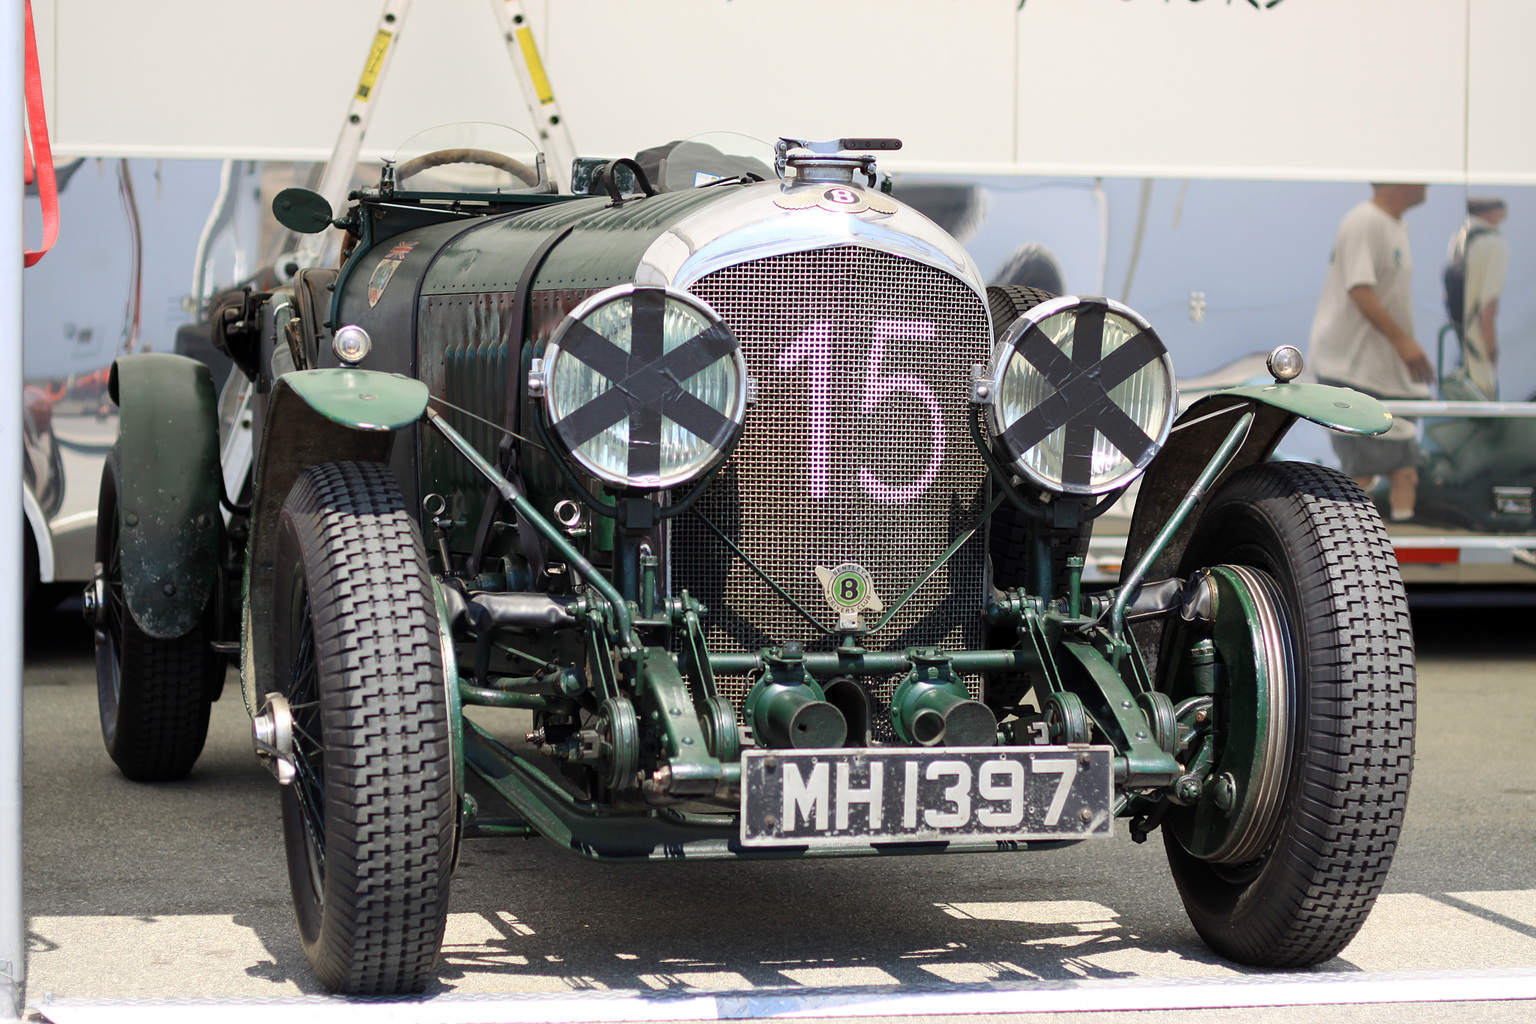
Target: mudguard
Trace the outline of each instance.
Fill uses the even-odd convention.
[[[1207,493],[1212,493],[1235,472],[1270,458],[1277,444],[1299,417],[1345,433],[1372,435],[1386,432],[1393,418],[1377,400],[1354,390],[1325,385],[1290,382],[1232,388],[1199,399],[1179,417],[1167,442],[1143,475],[1131,523],[1123,566],[1135,566],[1244,410],[1256,413],[1243,442]],[[1197,507],[1148,571],[1147,579],[1155,579],[1175,573],[1200,515]]]
[[[310,466],[326,462],[355,461],[388,462],[396,431],[418,420],[425,410],[429,391],[423,382],[397,374],[355,369],[320,369],[288,372],[276,380],[269,399],[261,449],[256,467],[251,539],[245,569],[241,675],[248,707],[254,711],[262,694],[272,687],[272,588],[275,570],[271,552],[282,505],[299,474]]]
[[[122,472],[119,506],[123,592],[126,607],[141,631],[166,640],[184,635],[200,621],[215,585],[223,524],[219,509],[222,487],[215,391],[209,367],[195,360],[174,354],[149,353],[124,356],[112,363],[108,392],[120,409],[119,441]]]

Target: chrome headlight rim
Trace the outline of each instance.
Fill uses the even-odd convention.
[[[738,339],[708,302],[674,287],[627,283],[603,290],[584,299],[564,317],[544,347],[542,381],[538,391],[548,429],[567,457],[583,471],[616,488],[633,492],[660,491],[682,486],[704,478],[726,458],[741,436],[749,391],[747,368]],[[663,465],[653,475],[622,472],[589,457],[579,449],[587,442],[573,437],[569,425],[571,415],[591,402],[574,409],[560,409],[558,383],[563,366],[572,361],[585,362],[571,352],[578,344],[579,330],[594,313],[615,302],[640,297],[659,297],[664,311],[666,302],[678,302],[699,316],[707,326],[683,344],[687,345],[708,334],[707,343],[720,353],[694,373],[703,372],[728,358],[735,393],[725,408],[698,402],[719,417],[712,435],[707,437],[681,423],[677,424],[694,435],[710,451],[669,472]],[[633,432],[635,411],[658,413],[660,403],[683,392],[682,383],[695,374],[687,374],[637,410],[631,399],[630,410],[617,420],[629,419],[629,428]],[[600,369],[592,368],[612,382],[616,378]],[[602,394],[619,390],[615,385]]]
[[[1172,362],[1157,332],[1143,316],[1116,300],[1094,296],[1063,295],[1036,304],[1009,325],[994,346],[987,370],[987,422],[992,442],[1008,468],[1041,489],[1053,493],[1087,497],[1102,496],[1134,482],[1165,444],[1176,418],[1177,388]],[[1005,400],[1003,389],[1008,369],[1016,355],[1024,360],[1056,388],[1047,400],[1055,398],[1063,389],[1022,352],[1036,338],[1062,353],[1040,326],[1062,313],[1097,311],[1120,317],[1136,329],[1131,338],[1143,338],[1136,350],[1149,356],[1107,388],[1093,388],[1088,406],[1095,406],[1115,387],[1152,365],[1159,364],[1162,376],[1160,421],[1151,433],[1142,432],[1146,443],[1134,456],[1104,435],[1130,465],[1114,475],[1094,483],[1091,465],[1086,482],[1046,477],[1029,464],[1028,454],[1048,439],[1055,430],[1073,423],[1091,427],[1090,440],[1100,434],[1095,417],[1082,424],[1082,413],[1068,413],[1039,439],[1022,446],[1010,432],[1024,417],[1004,424]],[[1068,387],[1088,368],[1076,366],[1080,373],[1062,383]],[[1108,357],[1101,357],[1093,366],[1100,367]],[[1129,339],[1115,350],[1125,349]]]

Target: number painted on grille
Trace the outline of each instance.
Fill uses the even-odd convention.
[[[871,496],[883,503],[893,504],[911,501],[926,491],[939,471],[945,442],[944,422],[937,398],[927,383],[912,375],[880,375],[887,339],[933,340],[934,326],[928,322],[880,321],[875,324],[861,412],[869,414],[891,394],[909,393],[926,407],[931,419],[931,454],[925,469],[912,483],[903,487],[892,487],[881,481],[865,467],[859,467],[859,482]]]
[[[930,455],[922,472],[909,485],[893,486],[880,479],[866,466],[858,466],[858,479],[864,490],[879,503],[900,504],[917,499],[929,488],[941,468],[946,438],[941,408],[932,387],[915,375],[882,373],[887,340],[932,341],[935,326],[921,321],[879,321],[874,324],[859,412],[869,415],[893,395],[906,395],[917,400],[930,416]],[[806,427],[809,492],[813,498],[827,498],[830,488],[831,448],[831,347],[830,324],[813,323],[779,354],[776,364],[783,371],[805,364],[808,395]]]
[[[829,324],[817,323],[812,325],[780,353],[776,364],[780,370],[791,369],[803,362],[807,363],[809,398],[806,427],[809,487],[812,498],[824,498],[828,495],[830,463],[830,350]]]

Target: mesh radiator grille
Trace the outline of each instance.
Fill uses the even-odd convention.
[[[984,502],[985,468],[968,434],[970,367],[989,358],[990,334],[984,304],[969,287],[939,270],[896,256],[848,246],[773,257],[727,268],[702,279],[689,289],[715,308],[740,338],[757,393],[742,441],[697,508],[825,628],[837,623],[814,571],[851,560],[869,570],[879,596],[888,608],[933,565],[958,532],[975,523]],[[708,640],[712,651],[745,651],[796,639],[812,650],[830,649],[836,642],[780,596],[691,513],[673,522],[671,537],[671,591],[686,589],[708,606]],[[979,533],[906,603],[885,628],[863,640],[871,651],[919,646],[979,647],[985,549]],[[739,702],[746,680],[722,678],[722,689]],[[867,626],[882,615],[865,612]]]

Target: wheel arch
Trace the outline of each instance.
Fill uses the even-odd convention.
[[[198,624],[215,586],[223,524],[219,509],[221,490],[216,399],[210,368],[196,360],[172,354],[146,353],[120,357],[112,365],[108,391],[120,410],[119,442],[124,469],[118,497],[124,600],[137,626],[147,634],[164,640],[185,635]]]
[[[1197,400],[1177,419],[1167,442],[1143,473],[1122,565],[1136,565],[1243,411],[1252,409],[1255,417],[1237,451],[1205,493],[1210,496],[1237,471],[1271,458],[1279,442],[1300,417],[1337,431],[1355,434],[1380,434],[1389,428],[1393,418],[1376,399],[1343,387],[1293,383],[1232,388]],[[1173,574],[1182,560],[1205,502],[1203,498],[1149,569],[1148,579]]]
[[[241,630],[241,676],[248,708],[254,709],[261,690],[256,681],[273,679],[272,619],[274,604],[274,540],[283,503],[300,474],[308,467],[331,461],[388,462],[398,430],[418,420],[426,408],[428,389],[420,381],[394,374],[355,369],[326,369],[289,372],[275,382],[268,402],[260,450],[255,465],[255,497],[243,590],[245,596]]]

